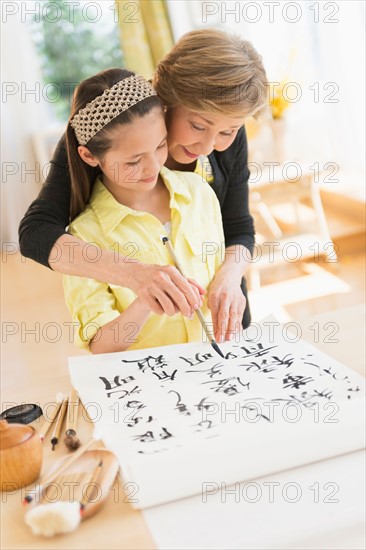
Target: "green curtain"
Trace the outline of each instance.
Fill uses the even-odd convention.
[[[168,16],[164,0],[141,0],[132,2],[129,0],[116,0],[116,6],[122,46],[126,68],[134,71],[149,79],[151,78],[157,64],[168,51],[173,47],[174,43]]]

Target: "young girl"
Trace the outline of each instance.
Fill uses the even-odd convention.
[[[168,236],[185,271],[196,291],[196,308],[201,305],[201,299],[220,265],[224,239],[219,203],[213,191],[197,174],[170,171],[163,166],[167,157],[167,134],[162,103],[151,85],[141,77],[121,69],[108,69],[86,80],[78,86],[73,103],[72,113],[67,130],[67,143],[72,189],[72,207],[77,211],[84,207],[85,198],[91,197],[85,208],[69,227],[70,233],[103,249],[124,253],[132,261],[164,265],[172,263],[167,249],[162,242],[162,236]],[[76,344],[89,348],[94,353],[101,353],[203,340],[202,328],[196,314],[190,319],[179,313],[171,317],[155,315],[149,307],[128,288],[74,276],[64,276],[65,297],[73,318],[78,324]],[[203,313],[208,321],[207,304],[203,302]]]
[[[219,199],[224,229],[226,252],[225,259],[210,286],[207,298],[215,329],[215,340],[228,339],[235,329],[246,328],[251,322],[244,275],[249,266],[254,244],[254,227],[248,204],[248,185],[249,173],[246,135],[243,125],[247,117],[255,115],[268,104],[268,84],[261,58],[249,42],[218,30],[205,28],[190,32],[183,36],[159,64],[154,76],[153,85],[167,107],[168,155],[166,166],[171,169],[192,172],[201,169],[203,157],[204,175]],[[88,259],[89,245],[65,230],[75,213],[70,208],[71,187],[64,136],[57,146],[47,179],[37,199],[31,204],[20,225],[19,238],[21,253],[61,273],[93,278],[129,288],[145,302],[155,313],[173,315],[178,311],[190,316],[197,298],[195,289],[169,265],[159,265],[128,261],[129,249],[120,248],[120,252],[100,248],[94,255],[94,262]]]

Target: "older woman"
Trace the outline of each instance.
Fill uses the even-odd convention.
[[[153,79],[155,88],[167,107],[166,116],[169,154],[166,166],[174,170],[199,172],[213,188],[220,202],[225,238],[225,259],[210,286],[208,293],[208,304],[211,310],[217,340],[222,341],[229,338],[241,325],[245,328],[251,323],[244,274],[249,265],[254,244],[254,228],[248,205],[248,180],[247,143],[244,127],[245,119],[261,111],[267,103],[267,79],[260,57],[250,43],[217,30],[199,30],[185,34],[159,64]],[[30,206],[20,224],[19,235],[21,254],[61,273],[89,277],[130,288],[157,314],[174,315],[178,310],[188,316],[198,307],[200,287],[185,280],[174,267],[139,263],[128,257],[128,243],[117,251],[101,249],[93,256],[89,249],[91,245],[67,233],[67,227],[83,206],[71,192],[68,162],[64,136],[57,146],[48,177],[38,197]]]

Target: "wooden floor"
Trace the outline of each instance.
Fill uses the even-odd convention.
[[[13,401],[16,393],[18,403],[21,395],[29,400],[29,387],[32,383],[34,370],[50,373],[44,380],[44,385],[50,387],[50,396],[54,396],[54,387],[63,392],[68,391],[68,387],[58,386],[54,378],[68,373],[67,356],[83,353],[73,343],[73,333],[70,323],[70,315],[64,301],[61,275],[16,254],[2,258],[1,269],[1,309],[2,325],[1,368],[2,400]],[[35,402],[39,393],[37,388],[33,388]]]
[[[85,353],[73,345],[73,332],[68,311],[64,302],[62,286],[62,276],[16,254],[2,257],[1,270],[1,299],[2,333],[1,359],[2,363],[2,401],[10,402],[23,395],[29,399],[29,387],[32,383],[34,369],[50,373],[44,380],[43,392],[48,385],[53,395],[58,376],[64,381],[67,370],[67,356]],[[365,251],[357,251],[350,254],[343,252],[337,264],[309,263],[301,265],[286,265],[278,269],[273,268],[264,280],[266,284],[257,290],[249,292],[253,321],[258,322],[265,316],[272,314],[281,322],[300,319],[312,315],[331,311],[365,302]],[[67,391],[60,382],[59,391]],[[33,388],[35,401],[37,398],[37,388]]]
[[[339,261],[334,264],[326,264],[321,259],[318,263],[306,262],[296,265],[287,265],[280,268],[274,268],[263,277],[264,285],[257,290],[249,292],[253,321],[258,321],[266,315],[274,315],[279,321],[284,322],[365,303],[365,251],[351,254],[343,254],[338,257]]]

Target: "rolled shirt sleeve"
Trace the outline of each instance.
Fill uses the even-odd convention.
[[[79,325],[75,327],[74,336],[74,343],[79,347],[84,348],[88,348],[90,342],[100,328],[119,317],[120,312],[117,308],[116,300],[108,284],[100,282],[96,280],[72,276],[65,276],[63,280],[64,293],[66,302],[72,316],[73,321]]]

